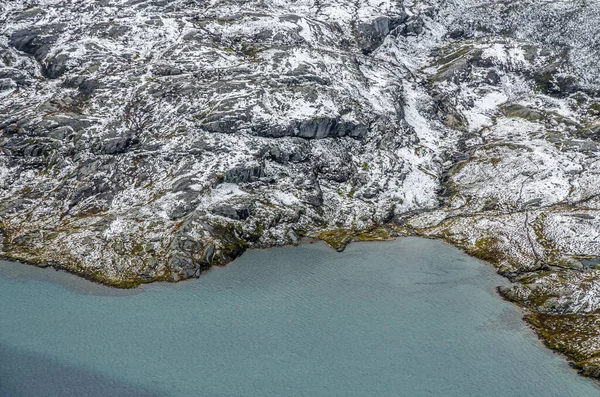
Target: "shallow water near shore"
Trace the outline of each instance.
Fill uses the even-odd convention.
[[[176,284],[155,284],[133,291],[113,290],[65,273],[0,261],[0,396],[266,396],[440,396],[448,397],[489,396],[540,396],[575,397],[600,396],[600,389],[595,383],[576,374],[560,356],[545,348],[522,322],[520,310],[496,296],[495,287],[506,283],[491,267],[442,242],[416,238],[404,238],[392,242],[351,244],[342,255],[320,243],[248,252],[228,267],[211,270],[199,279]]]

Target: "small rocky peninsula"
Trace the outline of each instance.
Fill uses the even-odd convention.
[[[401,235],[417,235],[443,239],[492,264],[514,283],[499,292],[523,308],[528,320],[550,347],[564,353],[584,374],[600,378],[600,40],[600,3],[591,1],[541,0],[395,0],[247,0],[28,0],[1,2],[0,11],[0,257],[62,269],[105,284],[126,288],[153,281],[176,281],[197,276],[211,266],[228,264],[246,249],[295,244],[303,237],[319,238],[341,251],[352,240],[382,240]]]

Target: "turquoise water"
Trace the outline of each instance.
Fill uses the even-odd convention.
[[[177,284],[148,285],[137,291],[119,291],[99,286],[64,273],[6,262],[0,264],[0,396],[275,396],[279,397],[360,396],[440,396],[575,397],[600,396],[600,389],[591,381],[577,375],[561,357],[544,348],[531,331],[522,324],[518,310],[497,297],[493,287],[506,282],[488,266],[443,243],[424,239],[408,238],[386,243],[356,243],[340,254],[319,243],[246,253],[229,267],[212,270],[199,279]]]

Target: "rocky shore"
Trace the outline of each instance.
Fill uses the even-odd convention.
[[[581,1],[422,1],[318,0],[282,1],[125,0],[4,2],[0,7],[0,231],[0,257],[60,268],[105,284],[126,288],[153,281],[175,281],[198,276],[207,268],[230,263],[246,249],[295,244],[304,236],[320,238],[339,250],[352,240],[380,240],[407,233],[443,239],[492,264],[514,283],[500,293],[528,310],[527,319],[552,348],[565,353],[585,375],[600,377],[600,193],[600,82],[599,49],[600,4]]]

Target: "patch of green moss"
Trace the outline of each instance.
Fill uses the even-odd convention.
[[[52,240],[56,239],[59,235],[59,233],[57,232],[51,232],[44,235],[44,237],[45,240]]]
[[[537,241],[544,249],[545,258],[543,259],[547,262],[557,266],[563,267],[567,267],[565,260],[561,258],[560,251],[556,247],[554,243],[547,237],[545,229],[545,221],[547,218],[547,214],[541,213],[531,224],[533,230]]]
[[[489,160],[491,164],[495,167],[502,161],[502,158],[498,157],[494,157]]]
[[[538,90],[544,93],[550,93],[555,90],[555,86],[553,83],[554,75],[549,71],[545,71],[547,72],[535,74],[534,79],[535,83]]]
[[[542,120],[544,118],[544,114],[534,109],[529,108],[521,105],[515,104],[508,104],[501,107],[502,112],[506,117],[515,118],[521,118],[533,122]]]
[[[144,252],[144,248],[141,244],[137,244],[132,248],[132,252],[134,255],[138,255],[143,253]]]
[[[214,263],[218,265],[224,265],[230,261],[240,256],[248,247],[248,243],[239,237],[234,225],[230,224],[223,224],[217,221],[213,226],[216,232],[215,236],[218,242],[218,249],[221,255],[220,263]]]
[[[491,263],[496,266],[500,265],[505,258],[504,254],[500,248],[500,238],[493,236],[486,237],[482,237],[476,240],[474,246],[466,248],[466,251],[471,255],[483,260]]]
[[[236,21],[233,19],[218,18],[214,21],[217,22],[218,24],[225,25],[230,25],[234,23]]]
[[[504,286],[498,288],[498,292],[506,299],[519,305],[527,308],[536,312],[541,311],[539,309],[543,307],[546,302],[551,296],[547,294],[547,290],[543,288],[530,288],[525,281],[518,280],[522,282],[513,284],[510,287]],[[533,273],[534,281],[536,281],[534,277],[540,273]]]
[[[533,313],[525,317],[525,318],[536,330],[540,336],[549,347],[564,354],[572,361],[573,365],[581,370],[584,375],[590,376],[599,377],[600,373],[600,348],[589,343],[600,338],[600,316],[597,314],[589,314],[585,315],[577,314],[570,314],[554,315],[542,313]]]
[[[358,233],[355,237],[360,241],[381,241],[390,240],[391,234],[389,230],[383,227],[378,227],[373,229],[363,231]]]
[[[257,61],[258,59],[258,54],[264,50],[254,45],[246,43],[244,43],[243,42],[241,51],[244,56],[249,59],[253,61]]]
[[[588,359],[579,361],[573,364],[574,366],[580,369],[581,374],[590,377],[596,378],[600,378],[600,355],[595,356]]]
[[[242,254],[247,248],[249,245],[241,240],[231,240],[227,241],[221,241],[220,250],[221,253],[230,260],[236,258]]]
[[[600,115],[600,102],[595,102],[591,104],[589,108],[590,108],[590,113],[592,113],[594,115]]]
[[[355,233],[354,231],[347,229],[336,229],[334,230],[324,231],[318,234],[318,238],[324,241],[332,247],[338,251],[342,251],[346,246],[348,244],[353,240]]]
[[[515,302],[528,307],[535,310],[544,306],[550,297],[550,296],[543,291],[539,292],[530,290],[529,295],[524,299],[522,301],[514,300]]]
[[[534,80],[538,90],[546,94],[553,96],[563,97],[567,95],[570,87],[576,84],[576,80],[571,76],[562,76],[557,72],[560,68],[560,64],[564,62],[564,58],[559,60],[542,71],[534,75]]]
[[[393,224],[388,226],[391,230],[393,236],[407,236],[416,235],[416,232],[413,230],[411,228]]]
[[[55,268],[63,270],[81,277],[90,281],[116,288],[125,289],[135,288],[142,284],[157,281],[172,281],[167,276],[163,276],[147,279],[129,275],[124,275],[117,277],[110,277],[104,274],[99,269],[94,269],[86,268],[72,261],[66,256],[63,264],[51,263]],[[18,251],[5,252],[4,257],[10,260],[14,260],[28,264],[38,266],[48,266],[47,261],[35,255],[30,254],[26,251]]]
[[[392,236],[392,229],[383,226],[373,227],[373,228],[357,230],[349,229],[341,229],[329,230],[321,232],[316,236],[320,239],[324,241],[338,251],[343,251],[348,244],[353,241],[384,241],[389,240]],[[403,228],[399,228],[404,232],[407,230]],[[400,233],[396,231],[396,236]]]
[[[139,279],[114,279],[103,277],[92,277],[91,280],[106,285],[116,288],[123,289],[131,289],[136,288],[143,284],[145,280],[143,281]]]
[[[255,225],[254,229],[251,231],[246,233],[245,240],[247,240],[253,242],[257,241],[264,233],[265,229],[263,224],[259,222],[258,221]]]
[[[435,62],[438,65],[446,65],[451,63],[463,57],[469,53],[473,48],[473,46],[471,45],[467,45],[463,47],[462,47],[455,51],[439,59]]]
[[[485,200],[482,206],[482,211],[492,211],[497,210],[499,201],[498,200],[497,198],[489,198]]]
[[[3,247],[3,257],[7,259],[44,267],[49,265],[76,275],[91,281],[112,287],[125,289],[134,288],[142,284],[160,281],[175,281],[170,273],[156,273],[151,271],[152,276],[146,275],[142,276],[132,273],[126,273],[115,275],[107,275],[103,270],[83,266],[78,259],[71,256],[69,252],[58,249],[49,249],[44,246],[57,245],[55,241],[61,233],[68,233],[73,230],[72,224],[52,231],[46,231],[41,242],[37,237],[37,230],[31,239],[27,233],[20,233],[16,239],[5,229],[4,236],[10,236],[6,240]],[[138,243],[126,255],[139,256],[144,253],[144,246]],[[0,224],[0,233],[3,230]],[[44,245],[40,248],[40,242]]]
[[[465,60],[466,56],[470,53],[473,48],[472,44],[462,47],[455,51],[439,59],[434,63],[440,67],[432,80],[435,82],[444,81],[448,76],[453,67],[457,66],[461,62],[466,62]]]
[[[458,163],[452,168],[449,170],[447,174],[449,178],[453,177],[459,174],[470,162],[474,160],[474,158],[470,158],[470,159],[465,160]]]

